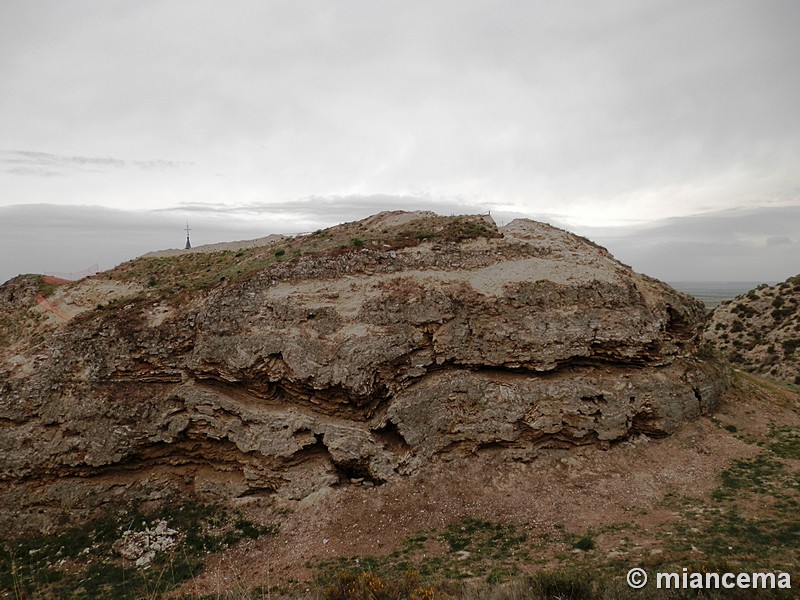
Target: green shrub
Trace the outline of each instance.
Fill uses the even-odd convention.
[[[417,572],[413,571],[407,571],[391,578],[384,578],[368,571],[363,571],[359,573],[349,572],[340,573],[333,583],[324,588],[322,595],[323,600],[375,600],[428,599],[443,598],[433,587],[425,586]]]
[[[791,338],[782,342],[782,346],[784,351],[784,356],[789,356],[793,354],[800,344],[800,338]]]
[[[532,594],[528,598],[541,598],[565,600],[591,600],[596,597],[594,593],[594,583],[592,577],[588,574],[576,571],[542,571],[528,578],[526,585]]]
[[[584,551],[589,551],[594,549],[596,545],[593,537],[588,535],[580,538],[573,543],[573,548]]]

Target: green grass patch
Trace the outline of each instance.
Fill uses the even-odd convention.
[[[449,242],[462,242],[470,239],[500,237],[496,227],[476,216],[451,217],[430,216],[413,220],[393,228],[381,230],[367,228],[363,223],[350,223],[292,238],[285,238],[268,245],[232,251],[206,252],[188,252],[170,256],[140,258],[123,264],[97,277],[142,285],[148,299],[174,300],[184,294],[210,289],[226,283],[244,281],[264,271],[274,269],[277,276],[290,274],[292,262],[306,258],[333,258],[365,248],[385,250],[395,250],[418,245],[425,240]]]
[[[789,459],[800,459],[800,428],[787,426],[778,427],[774,425],[770,427],[769,437],[772,439],[767,444],[767,448],[778,457]]]
[[[28,537],[4,541],[0,547],[0,596],[55,598],[155,598],[176,587],[202,570],[205,559],[209,553],[218,552],[244,539],[276,534],[276,526],[257,524],[218,505],[188,504],[173,506],[154,512],[143,512],[133,506],[119,512],[116,517],[101,519],[67,529],[56,535]],[[114,550],[114,543],[123,537],[124,531],[141,531],[153,527],[160,520],[166,521],[170,529],[177,529],[176,545],[157,553],[147,568],[137,567],[132,561],[124,560]]]
[[[787,461],[798,459],[798,428],[786,425],[778,426],[772,425],[766,437],[757,438],[749,436],[739,438],[763,449],[757,456],[735,461],[719,474],[720,482],[711,495],[714,505],[703,505],[701,501],[684,499],[684,505],[676,507],[682,512],[682,520],[664,537],[668,547],[673,553],[693,555],[699,553],[711,562],[723,562],[736,571],[781,569],[798,576],[800,556],[800,473]]]
[[[512,524],[487,521],[481,519],[467,518],[447,525],[441,529],[423,531],[406,538],[401,545],[400,549],[386,556],[371,556],[341,557],[325,561],[313,566],[318,570],[320,584],[325,586],[340,573],[360,568],[383,578],[391,578],[403,573],[412,571],[419,574],[424,582],[439,581],[458,581],[477,578],[494,583],[505,581],[519,574],[522,566],[530,560],[528,535]]]
[[[760,493],[761,494],[778,493],[783,486],[785,473],[785,465],[766,452],[752,458],[736,460],[733,465],[721,473],[721,485],[712,493],[712,497],[718,501],[732,499],[742,492]]]
[[[53,294],[59,286],[55,284],[45,282],[44,277],[42,276],[38,276],[37,286],[37,290],[40,295],[46,298]]]

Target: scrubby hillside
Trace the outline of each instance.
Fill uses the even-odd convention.
[[[789,278],[781,284],[772,286],[762,285],[744,295],[723,303],[715,309],[706,329],[705,337],[716,345],[733,364],[749,372],[765,375],[800,385],[800,275]]]

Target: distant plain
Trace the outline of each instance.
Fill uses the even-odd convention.
[[[773,285],[780,282],[774,281],[744,282],[736,282],[698,281],[692,282],[675,281],[667,283],[677,290],[694,297],[704,303],[707,309],[713,309],[724,301],[732,299],[749,291],[764,283],[769,285]]]

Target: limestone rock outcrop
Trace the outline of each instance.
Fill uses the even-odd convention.
[[[174,489],[221,498],[271,495],[298,500],[324,487],[360,482],[376,485],[460,454],[500,451],[511,460],[532,460],[542,448],[589,444],[606,445],[634,434],[667,435],[685,421],[713,408],[725,386],[725,370],[702,355],[703,306],[655,280],[636,274],[590,241],[540,223],[520,219],[498,229],[486,216],[440,218],[430,213],[382,213],[368,219],[259,248],[132,261],[100,276],[51,290],[45,306],[32,302],[31,278],[17,278],[0,287],[0,300],[6,307],[0,381],[0,523],[45,521],[62,511],[93,508],[113,496],[156,499]]]

